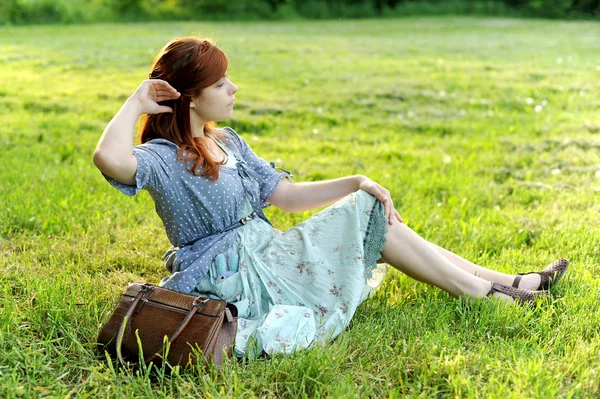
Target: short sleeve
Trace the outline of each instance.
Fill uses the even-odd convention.
[[[133,196],[143,189],[151,190],[157,188],[161,180],[166,181],[166,177],[165,169],[162,165],[164,161],[159,152],[153,146],[141,145],[133,148],[133,154],[137,161],[137,168],[135,178],[135,185],[130,185],[124,184],[104,174],[105,179],[114,187],[123,193],[129,196]]]
[[[279,172],[266,161],[255,154],[247,142],[232,129],[229,127],[224,128],[231,136],[239,150],[240,154],[253,171],[255,171],[259,178],[258,182],[260,189],[260,200],[263,207],[269,206],[268,201],[279,182],[283,178],[288,178],[292,175],[287,171]]]

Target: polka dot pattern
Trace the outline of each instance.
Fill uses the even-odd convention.
[[[155,209],[162,221],[167,235],[173,246],[181,248],[177,251],[174,267],[175,272],[161,283],[165,287],[183,292],[191,292],[206,274],[214,258],[224,252],[234,244],[237,230],[223,231],[248,213],[249,204],[263,220],[270,224],[262,210],[281,179],[289,175],[275,170],[263,159],[257,156],[245,140],[232,129],[228,127],[223,129],[225,136],[219,144],[236,161],[221,167],[218,181],[212,181],[202,176],[195,176],[188,171],[189,166],[177,160],[178,146],[168,140],[156,139],[135,147],[133,153],[137,160],[136,186],[123,184],[105,175],[108,182],[126,195],[133,196],[143,189],[148,191],[155,203]]]

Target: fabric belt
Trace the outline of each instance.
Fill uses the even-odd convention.
[[[230,230],[240,227],[246,224],[253,219],[259,215],[254,211],[249,215],[247,216],[240,219],[240,220],[229,226],[223,230],[217,233],[213,233],[213,234],[217,234],[229,231]]]
[[[228,231],[235,229],[242,226],[246,224],[250,221],[258,216],[257,212],[253,211],[252,213],[242,218],[238,221],[235,222],[231,225],[220,231],[218,231],[207,236],[204,236],[196,239],[185,244],[184,246],[187,246],[195,244],[198,241],[205,238],[210,236],[211,235],[215,235],[227,232]]]
[[[163,256],[163,261],[165,262],[165,266],[170,273],[174,273],[173,272],[177,251],[182,247],[171,247]],[[257,212],[253,211],[252,213],[229,226],[223,230],[210,235],[214,235],[226,232],[242,226],[246,224],[250,221],[258,216]],[[193,245],[198,241],[205,238],[211,236],[209,235],[194,240],[184,245],[185,246]]]

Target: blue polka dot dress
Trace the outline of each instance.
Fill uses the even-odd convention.
[[[228,155],[229,163],[220,167],[220,177],[216,182],[191,174],[177,157],[180,148],[167,140],[157,139],[135,147],[134,154],[138,162],[135,186],[124,185],[106,177],[111,184],[126,194],[133,195],[143,189],[148,190],[174,249],[168,252],[167,264],[171,274],[160,283],[167,288],[224,299],[238,307],[238,328],[234,350],[236,356],[255,356],[261,354],[287,353],[335,338],[349,323],[356,309],[385,274],[384,267],[378,268],[377,279],[371,278],[384,245],[387,226],[382,203],[365,191],[353,192],[305,221],[284,232],[273,227],[262,211],[278,182],[288,174],[278,172],[254,153],[242,137],[229,128],[225,128],[218,143]],[[226,228],[255,211],[258,216],[237,228],[224,232]]]

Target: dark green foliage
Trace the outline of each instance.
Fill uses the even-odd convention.
[[[0,4],[0,24],[57,23],[76,23],[122,21],[195,20],[245,20],[268,19],[296,19],[300,18],[315,19],[368,18],[414,15],[453,15],[457,14],[494,15],[517,15],[554,18],[597,17],[600,13],[600,0],[339,0],[97,0],[93,1],[77,0],[3,0]]]

